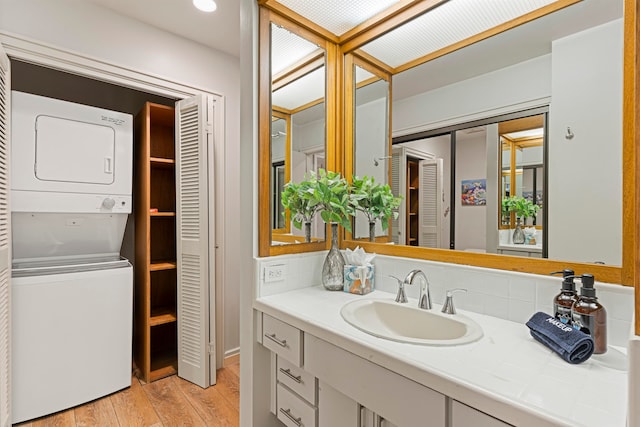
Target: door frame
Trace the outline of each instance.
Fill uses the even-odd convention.
[[[225,118],[225,96],[213,90],[190,85],[135,69],[123,67],[109,62],[100,60],[55,46],[30,39],[0,30],[0,42],[9,58],[18,60],[97,80],[154,94],[182,99],[201,94],[213,97],[216,102],[213,129],[215,154],[213,167],[215,179],[214,191],[216,207],[214,217],[217,241],[210,245],[210,251],[215,251],[215,280],[210,285],[210,295],[215,295],[215,318],[210,318],[210,330],[215,330],[215,349],[216,369],[222,367],[225,355],[224,342],[224,291],[225,275],[224,250],[217,250],[226,247],[226,237],[224,229],[224,198]]]

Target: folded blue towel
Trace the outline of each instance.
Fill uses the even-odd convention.
[[[533,338],[550,348],[566,361],[572,364],[578,364],[584,362],[593,354],[594,348],[594,342],[591,336],[573,328],[550,315],[538,311],[526,324]]]

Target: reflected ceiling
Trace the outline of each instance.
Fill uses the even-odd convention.
[[[301,37],[296,35],[285,29],[276,25],[272,25],[271,37],[272,37],[271,65],[272,77],[293,66],[297,65],[314,52],[318,50],[318,46]]]
[[[367,44],[362,50],[394,68],[404,64],[414,59],[422,57],[481,33],[548,5],[556,0],[494,0],[487,2],[482,2],[475,0],[451,0]]]
[[[278,0],[279,3],[339,36],[343,34],[377,14],[400,2],[400,0],[306,0],[302,1],[298,0]]]

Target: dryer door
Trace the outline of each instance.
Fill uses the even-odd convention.
[[[36,118],[36,158],[35,173],[38,180],[95,184],[113,184],[114,178],[115,132],[111,127],[45,115],[41,115]]]

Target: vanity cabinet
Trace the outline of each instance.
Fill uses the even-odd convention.
[[[439,427],[509,427],[510,425],[368,360],[286,323],[272,316],[263,313],[258,341],[272,352],[271,410],[283,424],[289,427],[411,427],[416,426]]]

